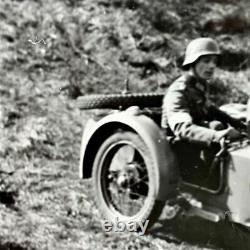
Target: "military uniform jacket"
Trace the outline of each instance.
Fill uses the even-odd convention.
[[[163,100],[162,112],[162,119],[161,124],[163,128],[167,128],[171,130],[175,136],[176,139],[186,140],[192,143],[198,143],[206,146],[210,146],[212,142],[219,142],[218,136],[216,136],[218,132],[205,126],[209,121],[216,120],[220,121],[224,124],[229,123],[234,126],[235,125],[235,119],[218,109],[209,99],[208,83],[199,81],[198,82],[197,78],[189,74],[185,74],[179,78],[168,88]]]

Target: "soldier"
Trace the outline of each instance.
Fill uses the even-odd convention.
[[[208,82],[213,76],[217,63],[220,52],[217,42],[210,38],[197,38],[189,43],[186,49],[183,66],[186,71],[183,75],[173,82],[168,89],[163,100],[162,127],[174,135],[173,148],[178,152],[180,163],[180,167],[189,170],[188,166],[198,165],[202,157],[200,157],[202,149],[207,148],[213,153],[218,150],[219,143],[223,137],[231,141],[240,138],[240,133],[234,128],[245,128],[245,125],[240,121],[219,110],[209,99],[209,87]],[[227,124],[232,125],[227,127]]]

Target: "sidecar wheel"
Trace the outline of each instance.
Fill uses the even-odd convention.
[[[87,110],[88,109],[118,109],[123,110],[131,106],[139,106],[140,108],[149,107],[160,107],[162,104],[163,94],[157,93],[132,93],[128,94],[111,94],[103,95],[105,94],[95,95],[88,95],[79,97],[77,101],[77,106],[81,109]]]
[[[112,222],[119,220],[126,223],[130,222],[144,222],[149,219],[147,230],[158,219],[164,206],[164,203],[156,200],[158,190],[157,189],[157,169],[154,165],[153,158],[144,141],[136,134],[132,132],[117,132],[103,142],[95,158],[92,175],[95,198],[97,206],[105,219]]]

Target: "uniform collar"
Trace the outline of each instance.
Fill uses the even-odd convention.
[[[193,74],[189,72],[187,72],[187,74],[185,76],[187,80],[189,83],[190,84],[197,89],[203,92],[206,92],[208,88],[208,82],[206,80],[198,78]]]

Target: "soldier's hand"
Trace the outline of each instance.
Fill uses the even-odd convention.
[[[235,129],[231,127],[227,128],[227,131],[225,135],[225,138],[230,141],[235,141],[241,138],[242,136],[240,132]]]
[[[241,133],[234,128],[232,127],[228,127],[228,128],[223,130],[217,131],[216,132],[216,137],[215,137],[217,142],[221,141],[221,139],[225,138],[226,140],[233,141],[237,140],[241,138]]]

